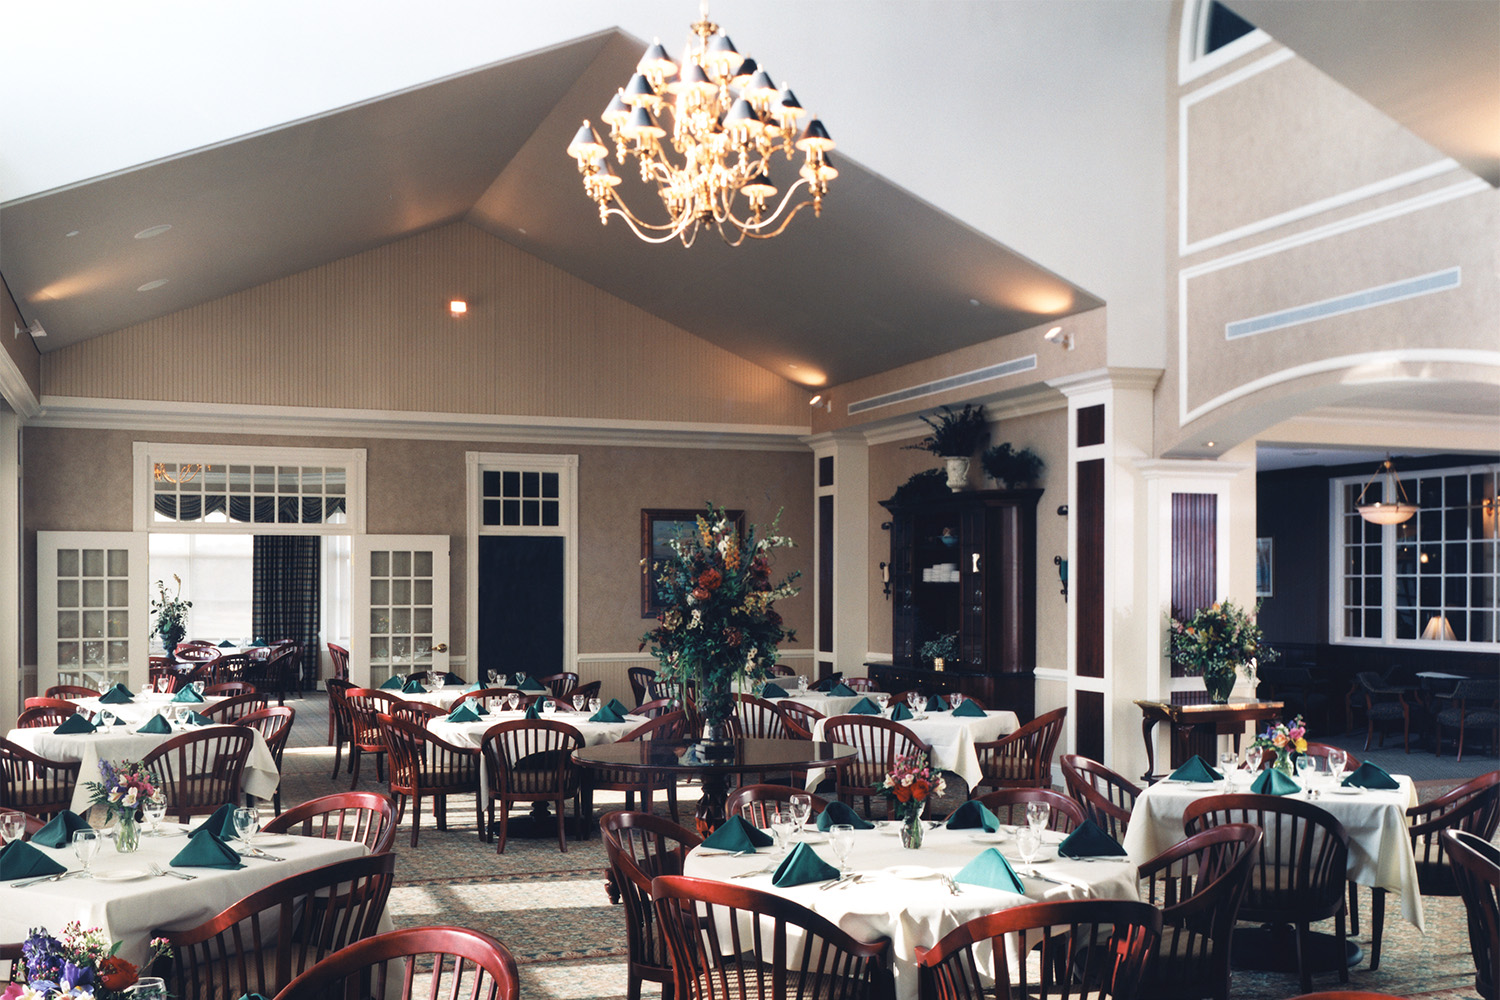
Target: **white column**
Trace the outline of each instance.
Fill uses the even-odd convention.
[[[821,498],[831,497],[833,526],[832,565],[832,650],[818,648],[823,628],[819,583],[825,575],[814,558],[814,635],[808,645],[814,649],[814,660],[832,659],[833,669],[849,676],[863,676],[866,653],[870,649],[868,615],[871,566],[869,548],[869,447],[861,434],[844,433],[823,435],[807,440],[814,453],[814,482],[815,552],[822,552]],[[833,477],[831,485],[820,485],[819,470],[825,457],[833,460]]]
[[[8,409],[0,408],[0,635],[9,638],[0,648],[0,718],[13,719],[20,713],[23,678],[23,640],[21,624],[21,579],[22,575],[20,497],[20,418]]]

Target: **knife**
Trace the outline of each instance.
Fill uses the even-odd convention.
[[[84,874],[82,870],[77,870],[39,877],[31,878],[10,884],[15,888],[21,888],[48,882],[54,882]]]

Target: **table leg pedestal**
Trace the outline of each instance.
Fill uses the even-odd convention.
[[[701,794],[695,816],[697,831],[700,836],[707,836],[725,821],[725,806],[729,790],[727,775],[710,770],[704,773],[701,780]]]
[[[1289,924],[1269,924],[1259,927],[1242,927],[1234,931],[1232,967],[1236,969],[1298,973],[1298,948],[1296,928]],[[1363,949],[1354,940],[1347,940],[1341,950],[1337,937],[1328,933],[1312,932],[1306,959],[1310,973],[1338,972],[1341,963],[1351,969],[1364,959]]]

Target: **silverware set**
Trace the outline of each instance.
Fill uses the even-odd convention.
[[[82,870],[76,870],[50,875],[31,878],[11,883],[12,888],[23,888],[44,883],[50,883],[81,876],[86,873]]]
[[[275,862],[285,861],[285,857],[275,856],[267,853],[257,848],[249,847],[244,851],[240,852],[242,857],[247,857]]]
[[[820,890],[827,890],[839,886],[857,884],[863,876],[859,873],[849,873],[841,875],[837,879],[830,880],[819,886]]]
[[[196,880],[197,876],[169,869],[165,869],[153,862],[149,867],[151,874],[155,876],[171,876],[186,881]]]

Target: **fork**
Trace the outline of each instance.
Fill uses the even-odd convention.
[[[954,895],[959,895],[963,891],[952,877],[945,874],[940,874],[940,878],[944,886]]]
[[[149,866],[150,873],[155,876],[171,876],[183,880],[194,880],[198,876],[167,869],[163,869],[159,864],[153,863]]]
[[[250,847],[245,851],[241,852],[242,857],[247,857],[275,862],[285,861],[285,857],[271,855],[257,848]]]

